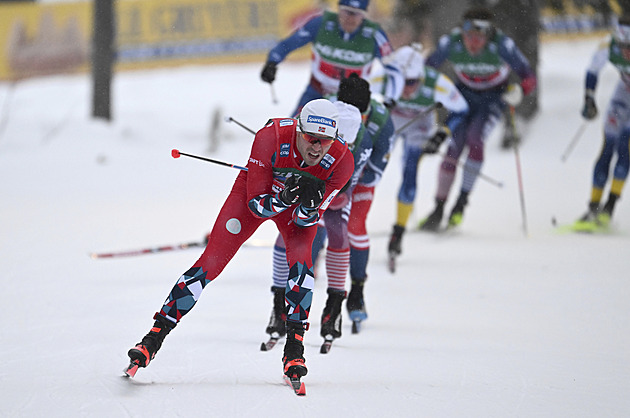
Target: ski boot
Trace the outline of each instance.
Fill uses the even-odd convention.
[[[468,202],[468,192],[461,192],[454,206],[451,211],[449,218],[448,223],[449,228],[455,227],[461,224],[463,219],[463,215],[464,209]]]
[[[402,236],[405,230],[403,226],[398,225],[394,225],[391,237],[389,242],[388,249],[388,269],[393,273],[395,272],[396,264],[396,257],[401,254],[402,248],[401,250]]]
[[[286,334],[287,336],[284,348],[283,362],[284,370],[284,374],[290,378],[300,378],[306,375],[308,371],[305,365],[305,360],[303,356],[304,351],[303,340],[305,329],[303,324],[298,322],[288,321],[286,325]]]
[[[327,289],[328,297],[321,318],[321,327],[320,334],[325,340],[320,350],[322,354],[327,353],[330,349],[333,339],[341,337],[342,333],[341,329],[342,321],[342,316],[341,312],[342,308],[342,304],[347,292],[334,289]]]
[[[579,232],[594,232],[601,227],[598,217],[599,218],[600,213],[599,206],[599,202],[590,202],[588,210],[579,220],[575,222],[573,226],[573,230]]]
[[[277,337],[283,337],[286,333],[286,317],[285,288],[281,287],[274,287],[271,288],[273,295],[273,306],[271,315],[265,332],[272,336],[277,335]]]
[[[286,311],[285,292],[285,288],[272,286],[273,300],[273,306],[268,325],[267,324],[266,331],[270,336],[267,342],[263,342],[260,347],[261,351],[269,351],[275,346],[279,339],[286,334],[286,320],[287,316]]]
[[[346,305],[348,313],[352,322],[352,333],[356,334],[360,332],[361,322],[367,319],[367,314],[363,294],[363,290],[365,278],[361,279],[353,279],[351,289],[348,295]]]
[[[610,224],[610,219],[611,221],[613,211],[617,200],[619,196],[613,193],[610,193],[608,199],[606,203],[602,209],[597,215],[597,219],[601,227],[608,227]]]
[[[139,367],[147,367],[150,362],[155,356],[158,350],[160,349],[164,339],[168,334],[176,325],[157,313],[154,316],[155,322],[152,328],[135,347],[132,348],[127,352],[130,359],[130,367],[124,372],[132,378]]]
[[[420,230],[430,232],[436,232],[439,230],[441,221],[443,216],[445,200],[440,199],[436,199],[436,206],[431,214],[425,219],[420,222],[419,227]]]
[[[401,255],[401,250],[402,236],[405,231],[405,227],[398,225],[394,225],[393,228],[388,247],[388,251],[390,255]]]

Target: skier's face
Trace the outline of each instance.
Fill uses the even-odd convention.
[[[488,41],[489,34],[491,30],[490,22],[477,20],[466,20],[462,27],[462,33],[464,44],[469,54],[473,55],[478,55],[485,47]]]
[[[418,87],[422,84],[423,84],[421,79],[407,79],[406,78],[405,83],[401,97],[408,100],[411,99],[418,89]]]
[[[463,38],[464,44],[466,48],[470,55],[478,55],[484,48],[487,42],[487,35],[481,32],[473,31],[463,32]]]
[[[323,157],[328,152],[334,141],[334,139],[326,137],[321,137],[299,131],[298,130],[296,138],[296,146],[304,161],[309,166],[313,166],[319,164]]]
[[[359,9],[352,8],[347,6],[340,6],[338,16],[340,25],[343,31],[347,33],[354,33],[359,27],[363,21],[365,16],[365,12]]]
[[[630,61],[630,43],[620,43],[619,45],[621,53],[622,56],[624,60],[629,61]]]

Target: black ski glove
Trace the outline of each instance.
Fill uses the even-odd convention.
[[[448,136],[448,132],[444,128],[440,128],[436,134],[425,143],[422,151],[426,154],[436,154],[439,149],[441,145]]]
[[[383,103],[386,108],[390,110],[394,108],[397,105],[396,100],[395,100],[391,98],[387,98]]]
[[[318,207],[321,203],[325,194],[325,182],[318,179],[309,178],[304,176],[300,178],[300,182],[299,186],[301,191],[300,202],[305,208],[310,210]]]
[[[283,204],[290,206],[297,203],[300,199],[300,195],[301,191],[300,182],[301,177],[293,175],[286,179],[284,185],[284,189],[278,195],[278,197]]]
[[[582,111],[582,115],[585,119],[590,120],[594,119],[597,116],[598,112],[596,104],[592,93],[587,92],[585,96],[584,106]]]
[[[277,68],[277,64],[273,62],[269,61],[267,61],[264,66],[261,73],[261,79],[265,82],[269,83],[273,83],[275,79]]]

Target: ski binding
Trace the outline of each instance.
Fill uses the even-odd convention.
[[[306,391],[305,384],[301,381],[299,376],[295,375],[291,377],[284,375],[284,379],[286,384],[291,387],[296,395],[300,396],[304,396],[306,395]]]

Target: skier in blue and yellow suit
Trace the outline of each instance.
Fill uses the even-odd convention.
[[[579,230],[592,230],[602,227],[607,227],[611,219],[616,202],[619,198],[629,172],[630,160],[629,152],[630,130],[630,15],[625,15],[618,20],[612,35],[609,35],[596,51],[587,70],[585,85],[585,101],[581,116],[588,120],[593,120],[597,115],[597,109],[594,97],[598,79],[598,74],[607,62],[615,66],[621,75],[607,109],[604,125],[603,145],[594,167],[591,192],[588,211],[574,226]],[[600,202],[608,182],[612,157],[616,152],[617,160],[614,166],[613,177],[609,191],[608,199],[604,206],[600,208]]]

